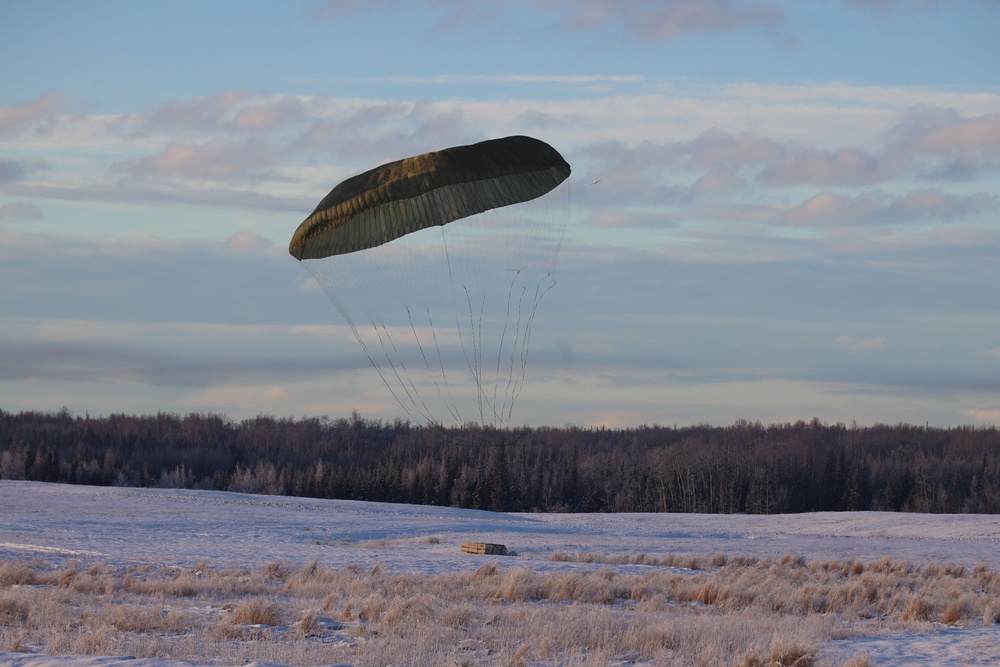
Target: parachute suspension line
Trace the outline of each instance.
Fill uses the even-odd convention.
[[[416,329],[409,308],[407,313],[413,335],[426,368],[432,372],[431,379],[440,398],[455,421],[461,422],[458,407],[447,396],[448,385],[447,376],[440,348],[437,339],[432,316],[430,310],[426,308],[429,326],[441,374],[441,381],[445,388],[444,392],[434,374],[432,366],[425,352]],[[423,404],[428,413],[432,412]]]
[[[414,396],[418,395],[415,388],[410,380],[404,364],[385,324],[381,323],[375,324],[373,321],[373,326],[378,336],[387,363],[392,370],[399,384],[414,410],[424,418],[424,413],[420,409]],[[412,418],[413,413],[397,398],[397,400]],[[393,360],[393,356],[388,353],[391,346],[396,361]],[[387,339],[389,346],[385,345]]]
[[[418,399],[422,410],[419,411],[423,417],[429,421],[428,417],[432,412],[420,395],[420,393],[409,374],[395,345],[387,331],[386,334],[392,344],[393,350],[406,378],[406,383],[412,390],[412,397],[407,389],[407,393],[411,400]],[[429,364],[414,323],[411,310],[408,306],[405,309],[410,326],[415,342],[423,360],[425,367],[429,368]],[[434,385],[437,387],[436,380]]]
[[[375,369],[383,383],[389,390],[395,400],[411,419],[415,419],[415,416],[411,409],[405,404],[398,394],[396,389],[389,381],[383,369],[368,350],[367,344],[365,344],[358,332],[354,330],[355,336],[359,341],[364,349],[372,365]],[[376,327],[376,334],[378,332]],[[381,341],[381,335],[379,337]]]
[[[508,373],[503,405],[500,409],[508,423],[512,418],[513,407],[523,386],[526,372],[527,350],[531,318],[531,314],[537,309],[538,301],[537,297],[532,303],[532,309],[525,318],[525,297],[528,292],[530,285],[526,283],[521,287],[517,302],[517,318],[515,324],[515,335],[514,340],[510,347],[510,363]],[[508,305],[514,301],[514,283],[513,280],[508,293]]]
[[[480,302],[478,319],[476,315],[472,297],[466,284],[461,286],[465,294],[469,317],[470,334],[472,338],[473,358],[471,364],[466,354],[467,364],[476,384],[478,409],[480,417],[480,422],[485,423],[484,397],[485,398],[482,382],[482,362],[483,358],[482,341],[482,321],[485,299]],[[465,348],[463,343],[463,353]]]
[[[545,274],[540,283],[550,279],[551,283],[536,299],[536,304],[546,292],[555,285],[555,280],[553,276],[557,262],[566,233],[566,222],[569,216],[568,212],[572,203],[572,181],[568,180],[562,184],[561,190],[564,194],[565,200],[565,210],[567,211],[561,225],[558,226],[559,231],[554,240],[554,249],[551,253],[551,258],[546,267],[544,267]]]
[[[417,421],[418,417],[426,422],[433,422],[432,411],[421,397],[420,392],[410,374],[387,325],[370,314],[371,325],[378,338],[386,364],[397,381],[396,385],[390,381],[383,366],[372,353],[346,310],[341,309],[342,314],[348,322],[352,331],[378,375],[393,397],[410,419]],[[414,323],[410,309],[406,308],[414,338],[426,366],[430,367]],[[400,395],[399,388],[405,396],[406,402]]]
[[[529,287],[526,283],[521,289],[517,304],[517,318],[515,326],[515,339],[510,351],[510,362],[505,393],[505,400],[503,408],[506,413],[508,423],[512,417],[513,407],[523,383],[526,370],[526,363],[529,319],[525,322],[522,330],[522,317],[524,313],[524,299]],[[508,296],[508,302],[512,301],[513,289],[513,283]],[[519,373],[514,372],[520,358]],[[537,309],[537,301],[532,307]]]
[[[448,278],[455,316],[456,326],[459,342],[466,364],[469,365],[468,353],[466,348],[465,339],[460,321],[460,311],[458,307],[458,300],[455,289],[455,284],[453,267],[451,257],[444,226],[441,226],[440,231],[442,239],[442,248],[444,253],[446,265],[448,273]],[[454,400],[445,399],[444,402],[452,416],[457,418],[455,414],[459,412],[457,405]],[[474,380],[478,381],[478,376],[473,372]],[[444,374],[444,364],[442,359],[442,374]],[[482,412],[480,403],[480,413]],[[460,419],[458,423],[462,423]]]
[[[482,311],[485,305],[485,300],[480,306],[480,313],[477,326],[471,295],[466,284],[457,285],[455,278],[450,252],[446,240],[445,230],[442,225],[441,231],[446,262],[454,307],[456,322],[456,328],[463,357],[476,385],[477,400],[480,422],[485,423],[485,413],[483,404],[484,394],[482,383],[481,360]],[[464,329],[461,323],[461,312],[467,309],[469,317],[469,333],[471,337],[472,359],[470,360]],[[465,296],[466,309],[460,309],[458,305],[459,300],[455,290],[459,285],[464,292]]]
[[[524,337],[521,356],[520,383],[512,394],[511,411],[512,412],[514,402],[518,398],[523,387],[523,383],[527,364],[527,355],[530,344],[530,338],[532,325],[542,298],[554,286],[556,282],[551,272],[546,272],[545,276],[539,282],[536,286],[531,309],[530,309],[524,331]]]
[[[511,280],[511,286],[508,290],[508,294],[503,327],[502,327],[498,346],[497,347],[497,354],[496,369],[494,375],[493,392],[494,420],[496,424],[497,417],[496,406],[498,402],[498,398],[499,384],[498,380],[501,374],[501,361],[506,338],[507,329],[509,325],[510,313],[510,291],[513,287],[513,282],[516,280],[517,270]]]
[[[533,323],[543,297],[556,283],[554,276],[557,260],[565,236],[566,218],[551,228],[556,232],[547,238],[551,248],[543,261],[515,269],[519,274],[522,270],[529,271],[520,284],[516,284],[516,274],[508,288],[508,318],[512,314],[515,298],[517,302],[514,342],[509,347],[510,361],[507,376],[507,385],[504,395],[504,403],[500,407],[501,419],[510,424],[515,406],[524,388]],[[568,181],[562,185],[561,193],[567,211],[572,197],[572,183]],[[509,323],[504,329],[504,335],[508,332]],[[551,201],[547,201],[542,204],[547,205]],[[501,360],[498,355],[498,367]]]
[[[480,303],[478,322],[479,348],[479,356],[478,363],[480,376],[477,380],[477,388],[482,400],[486,405],[488,412],[492,413],[494,426],[496,424],[497,414],[495,408],[495,404],[491,402],[482,381],[482,376],[486,368],[486,349],[483,336],[483,323],[486,300],[485,295]],[[481,417],[481,421],[485,422],[484,417]],[[492,383],[495,384],[495,377]]]
[[[566,231],[565,219],[562,224],[557,227],[558,231],[554,238],[554,249],[547,264],[543,269],[544,273],[535,285],[534,293],[523,330],[523,337],[519,348],[520,358],[519,374],[515,374],[513,368],[514,362],[512,357],[511,378],[517,378],[509,392],[510,402],[507,406],[506,415],[508,424],[512,418],[513,408],[524,386],[532,327],[541,301],[545,294],[555,286],[556,282],[554,275],[556,265]],[[561,186],[565,199],[565,210],[570,210],[573,190],[571,181],[567,181]],[[524,311],[519,301],[518,312],[518,331],[520,331],[520,319]],[[522,300],[530,287],[526,282],[522,296]]]
[[[417,416],[411,408],[407,406],[400,396],[395,386],[390,381],[385,372],[362,335],[350,311],[341,305],[330,281],[321,278],[319,272],[313,269],[314,264],[310,263],[304,264],[344,318],[348,325],[354,337],[361,347],[369,361],[396,402],[407,414],[410,419],[416,420]],[[384,323],[378,322],[372,317],[372,327],[378,336],[383,352],[389,365],[398,379],[399,375],[386,348],[383,338]],[[404,385],[401,381],[400,385],[409,394]],[[413,403],[412,396],[408,396],[412,405]],[[389,336],[387,329],[384,335]]]
[[[494,414],[496,419],[497,412],[495,407],[498,403],[499,381],[501,374],[501,366],[506,338],[507,330],[509,326],[513,290],[521,269],[516,269],[513,273],[507,293],[505,317],[497,351],[496,378],[494,385]],[[511,376],[513,372],[513,351],[517,346],[520,318],[520,311],[519,309],[514,341],[511,345],[511,356],[512,364],[508,372],[504,396],[501,406],[499,420],[503,421],[502,415],[508,400],[511,384]]]
[[[354,336],[361,346],[370,362],[375,369],[383,383],[389,390],[395,400],[411,419],[415,418],[412,412],[403,402],[398,395],[396,391],[385,375],[382,368],[373,356],[361,335],[352,321],[348,318],[348,322]]]

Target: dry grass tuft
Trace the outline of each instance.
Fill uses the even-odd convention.
[[[279,626],[283,625],[283,615],[281,607],[277,604],[265,599],[256,598],[240,603],[232,612],[230,618],[233,624],[244,625],[256,625]]]
[[[320,613],[316,610],[306,610],[302,615],[296,626],[296,630],[294,636],[296,639],[300,639],[319,636],[320,632],[320,628],[318,620]]]
[[[699,587],[694,599],[701,603],[710,605],[715,604],[719,597],[719,586],[714,582],[710,581],[706,581]]]
[[[161,615],[157,610],[130,604],[116,606],[111,609],[109,623],[119,630],[143,633],[159,629]]]
[[[376,593],[368,596],[361,604],[358,613],[358,618],[366,622],[375,622],[379,621],[386,606],[386,600],[383,594]]]
[[[73,580],[77,574],[76,568],[72,567],[60,572],[58,579],[58,585],[61,587],[69,587]]]
[[[509,667],[527,667],[532,664],[532,659],[535,652],[533,648],[530,644],[525,644],[518,649],[514,654]]]
[[[381,617],[381,629],[397,630],[409,625],[416,625],[420,623],[433,623],[437,615],[437,607],[435,597],[423,594],[408,598],[395,598],[388,605]]]
[[[100,626],[93,628],[84,628],[82,632],[76,636],[72,650],[73,653],[87,654],[98,654],[105,650],[106,646],[113,643],[114,635],[113,629],[107,626]]]
[[[494,562],[482,564],[474,573],[473,576],[473,580],[481,580],[493,577],[497,574],[499,568],[498,564]]]
[[[985,606],[983,617],[983,626],[992,626],[1000,622],[1000,602],[994,600]]]
[[[535,601],[542,599],[543,593],[539,581],[539,575],[526,568],[517,568],[506,571],[502,576],[499,586],[493,596],[494,598],[517,602]]]
[[[781,560],[781,565],[785,567],[806,567],[806,560],[804,557],[791,554],[785,554]]]
[[[19,652],[26,652],[27,648],[26,642],[28,635],[27,631],[22,628],[2,628],[0,631],[0,651]]]
[[[37,583],[36,573],[34,568],[22,560],[16,560],[14,561],[6,561],[0,562],[0,585],[5,587],[9,586],[32,585]]]
[[[227,642],[231,640],[236,640],[243,639],[247,636],[246,629],[234,623],[230,617],[225,617],[217,622],[205,635],[205,640],[212,642]]]
[[[929,603],[922,597],[915,595],[902,611],[901,620],[908,622],[915,621],[924,621],[928,620],[931,610]]]
[[[280,563],[274,562],[266,563],[260,575],[265,579],[275,581],[284,582],[288,577],[290,572],[288,567]]]
[[[15,626],[23,624],[28,620],[31,609],[29,602],[22,597],[17,595],[15,591],[4,591],[0,593],[0,626]]]
[[[760,647],[755,647],[746,653],[738,663],[738,667],[811,667],[815,664],[816,646],[801,640],[789,640],[782,637],[774,637],[767,649],[762,651]]]
[[[963,595],[959,598],[950,602],[941,615],[940,621],[947,625],[955,625],[969,617],[972,606],[972,602],[968,597]]]

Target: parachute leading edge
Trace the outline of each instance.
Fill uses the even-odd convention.
[[[512,136],[432,152],[388,163],[348,179],[337,185],[299,226],[291,239],[288,252],[297,259],[317,259],[376,247],[413,232],[433,226],[437,226],[490,210],[535,199],[549,192],[570,176],[571,168],[559,153],[545,142],[527,136]]]

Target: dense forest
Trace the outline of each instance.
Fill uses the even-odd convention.
[[[356,413],[346,418],[281,419],[263,415],[238,422],[217,414],[76,416],[65,409],[56,413],[0,411],[0,478],[84,484],[215,489],[244,492],[441,505],[503,511],[781,513],[832,510],[881,510],[960,513],[1000,513],[1000,432],[994,427],[929,428],[910,425],[851,426],[814,421],[767,425],[742,421],[726,427],[700,425],[685,427],[643,426],[625,429],[560,427],[524,428],[502,433],[470,427],[416,426],[407,422],[363,419]]]

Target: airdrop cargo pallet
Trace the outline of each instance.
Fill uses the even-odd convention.
[[[505,545],[499,544],[472,542],[463,542],[461,545],[461,553],[484,555],[507,555],[507,550]]]

